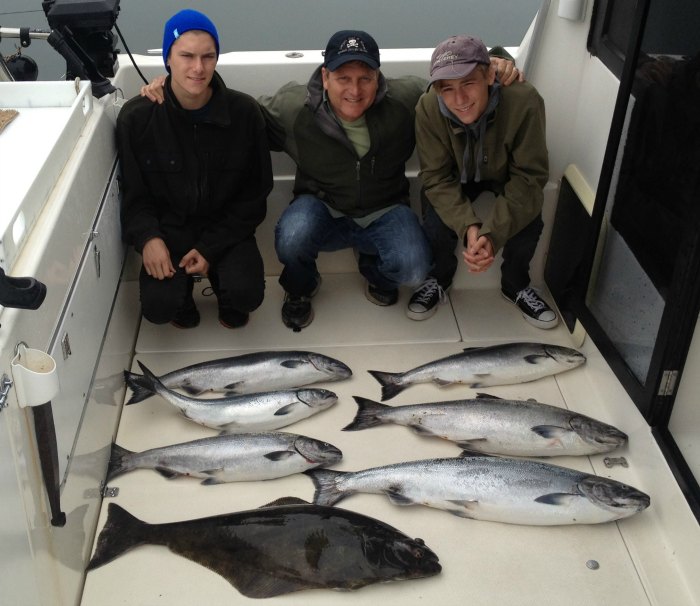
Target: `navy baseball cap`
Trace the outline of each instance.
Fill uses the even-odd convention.
[[[351,61],[359,61],[363,62],[373,69],[379,69],[380,63],[379,48],[374,38],[364,31],[356,30],[343,30],[335,33],[329,40],[324,55],[324,67],[331,71],[335,71],[340,66]]]

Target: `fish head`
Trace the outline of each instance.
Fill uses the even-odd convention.
[[[298,436],[294,442],[294,448],[299,454],[311,464],[330,465],[334,464],[342,459],[342,452],[332,444],[304,436]]]
[[[615,427],[581,415],[576,415],[570,419],[570,425],[572,429],[582,440],[591,445],[595,446],[598,452],[608,452],[626,444],[628,439],[627,435]]]
[[[336,359],[316,353],[309,353],[309,359],[312,365],[320,372],[328,376],[328,380],[337,381],[346,379],[352,376],[352,371],[348,366]]]
[[[301,389],[297,391],[297,398],[303,403],[312,408],[325,409],[335,404],[338,399],[335,393],[329,390],[323,389]]]
[[[440,573],[442,568],[437,555],[419,538],[412,539],[397,531],[394,536],[388,539],[384,537],[378,540],[373,540],[366,544],[368,560],[383,568],[391,568],[396,571],[390,578],[397,580],[404,580],[428,577]]]
[[[644,510],[650,505],[650,496],[635,488],[611,479],[595,476],[588,476],[578,483],[579,491],[591,502],[605,510],[616,514],[614,519],[620,519]]]
[[[545,353],[559,364],[568,368],[574,368],[581,365],[586,362],[586,358],[582,353],[575,349],[562,346],[545,344],[544,349]]]

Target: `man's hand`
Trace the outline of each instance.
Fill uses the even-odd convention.
[[[514,62],[504,58],[495,57],[491,57],[491,66],[495,68],[497,76],[502,85],[507,86],[517,81],[522,82],[526,80],[523,72],[522,72],[516,67]]]
[[[171,262],[169,251],[164,241],[160,238],[155,237],[147,241],[143,248],[142,254],[143,264],[147,274],[155,279],[162,280],[166,278],[170,278],[175,274],[175,270]]]
[[[495,257],[492,241],[486,236],[478,236],[479,228],[478,224],[467,227],[467,240],[465,249],[463,252],[463,257],[470,273],[480,273],[489,269],[493,262]]]
[[[157,76],[147,85],[142,86],[140,90],[140,95],[146,97],[153,102],[160,104],[164,103],[164,84],[167,76]]]
[[[185,272],[189,275],[195,274],[208,275],[209,263],[196,249],[192,249],[182,258],[179,264],[179,268],[184,268]]]

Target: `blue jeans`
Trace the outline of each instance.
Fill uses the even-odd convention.
[[[278,258],[284,266],[279,282],[286,292],[294,296],[308,296],[315,288],[318,278],[316,262],[319,252],[329,252],[352,247],[359,252],[359,271],[372,285],[384,290],[394,290],[401,284],[414,287],[422,283],[429,273],[432,261],[430,247],[417,217],[408,206],[401,205],[389,211],[364,228],[347,217],[333,218],[324,203],[313,195],[301,195],[294,199],[280,217],[275,230],[275,245]]]

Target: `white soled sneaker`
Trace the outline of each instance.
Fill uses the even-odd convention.
[[[559,321],[557,315],[532,287],[526,287],[517,293],[514,300],[502,292],[504,297],[519,308],[523,316],[527,322],[536,327],[543,329],[550,329],[556,327]]]
[[[427,319],[433,316],[437,312],[438,305],[447,303],[447,298],[445,290],[440,286],[435,278],[428,278],[423,284],[414,291],[409,301],[406,312],[408,317],[413,320],[419,321]]]

